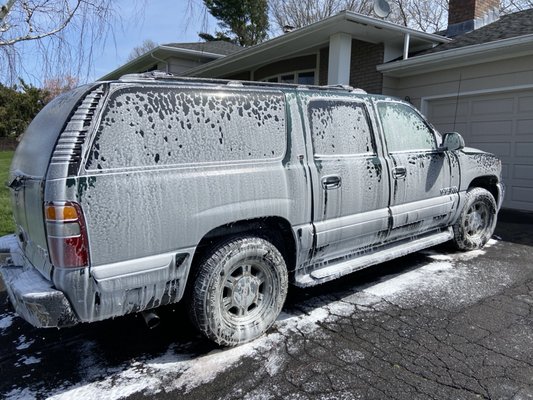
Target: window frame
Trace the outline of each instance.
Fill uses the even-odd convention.
[[[204,90],[209,93],[219,93],[217,92],[237,94],[257,93],[261,94],[266,93],[279,95],[283,102],[282,108],[284,115],[284,125],[283,152],[276,157],[228,160],[182,162],[163,164],[159,164],[127,166],[119,166],[100,169],[88,166],[95,141],[97,140],[98,132],[101,125],[105,109],[112,98],[115,94],[137,88],[137,86],[123,85],[118,85],[110,90],[99,112],[97,121],[93,129],[91,129],[91,135],[84,152],[82,164],[84,173],[99,174],[127,171],[171,169],[195,168],[202,165],[206,167],[224,164],[229,166],[234,165],[265,163],[277,163],[282,161],[286,156],[289,150],[289,126],[287,122],[287,100],[285,94],[279,90],[266,90],[245,88],[241,89],[231,88],[231,91],[219,90],[215,88],[193,86],[151,85],[145,86],[145,88],[156,89],[162,89],[195,92],[193,91]]]
[[[312,147],[312,151],[314,159],[362,158],[370,158],[378,156],[378,148],[376,140],[375,131],[370,115],[370,112],[367,104],[361,99],[342,98],[322,97],[313,97],[307,103],[306,112],[309,125],[309,131]],[[325,154],[317,153],[315,143],[313,132],[312,119],[310,113],[311,104],[317,102],[345,103],[351,105],[356,105],[362,108],[369,131],[372,150],[371,152],[359,153],[335,154]]]
[[[260,80],[262,82],[281,83],[281,77],[287,75],[294,75],[295,81],[295,82],[291,84],[301,85],[305,85],[303,84],[298,83],[298,79],[300,74],[312,72],[314,73],[314,81],[312,85],[317,85],[317,69],[304,69],[300,70],[294,70],[268,76]],[[271,80],[276,79],[276,81],[274,82]]]
[[[440,147],[439,143],[442,143],[442,138],[440,134],[419,110],[411,104],[400,100],[392,100],[378,100],[374,102],[374,105],[376,117],[382,136],[382,140],[387,154],[398,154],[414,152],[421,153],[438,153]],[[379,104],[400,104],[412,110],[422,121],[432,135],[435,142],[435,149],[418,149],[396,150],[392,151],[389,149],[389,145],[379,109]]]

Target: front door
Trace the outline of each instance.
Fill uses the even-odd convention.
[[[377,108],[386,145],[391,181],[391,200],[390,204],[393,221],[389,240],[410,236],[449,224],[452,215],[451,210],[457,205],[458,197],[459,173],[457,163],[450,163],[450,158],[455,156],[439,148],[440,138],[418,112],[408,104],[389,101],[377,102]]]

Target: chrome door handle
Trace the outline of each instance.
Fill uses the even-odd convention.
[[[407,174],[407,170],[406,168],[402,166],[394,167],[392,173],[394,178],[397,179],[405,178]]]
[[[323,189],[327,190],[336,189],[340,187],[341,185],[341,177],[336,175],[329,175],[331,176],[326,176],[321,179],[321,181]]]

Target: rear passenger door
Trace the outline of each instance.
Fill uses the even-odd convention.
[[[384,157],[377,150],[382,146],[377,146],[367,105],[362,101],[343,98],[311,98],[306,105],[313,152],[309,156],[311,173],[313,180],[313,220],[316,231],[316,250],[313,261],[321,262],[345,256],[354,250],[373,245],[381,240],[388,227],[389,176],[384,169]]]
[[[387,160],[390,165],[391,183],[391,211],[393,219],[392,230],[388,239],[399,239],[403,237],[410,236],[442,226],[447,225],[451,216],[451,211],[458,201],[457,187],[459,174],[457,163],[450,163],[450,155],[445,151],[439,150],[440,138],[431,127],[414,108],[405,103],[388,101],[381,101],[376,104],[387,149]]]

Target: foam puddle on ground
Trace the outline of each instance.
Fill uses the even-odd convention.
[[[432,261],[416,269],[393,277],[326,305],[315,300],[306,301],[304,307],[312,311],[302,315],[282,313],[274,326],[272,332],[250,343],[234,348],[213,351],[203,356],[189,355],[177,346],[170,346],[165,354],[157,357],[137,360],[118,368],[109,369],[101,366],[94,355],[98,353],[96,346],[88,341],[82,350],[83,370],[85,381],[74,385],[66,384],[50,393],[44,393],[40,390],[32,391],[27,388],[16,388],[6,395],[7,400],[28,399],[47,396],[54,400],[73,399],[120,399],[139,392],[149,395],[177,390],[188,392],[203,384],[213,381],[218,375],[236,366],[247,358],[258,360],[269,360],[264,367],[267,374],[274,375],[281,369],[286,361],[284,338],[294,332],[310,335],[316,334],[320,323],[334,321],[338,318],[351,315],[356,311],[376,311],[375,306],[381,304],[384,300],[392,300],[396,303],[412,300],[413,294],[424,292],[437,293],[444,288],[454,286],[459,280],[468,285],[468,268],[459,268],[454,264],[470,260],[484,254],[484,250],[453,254],[441,254],[429,249],[424,254]],[[10,326],[10,315],[0,318],[0,323]],[[491,240],[487,246],[495,245],[496,241]]]

